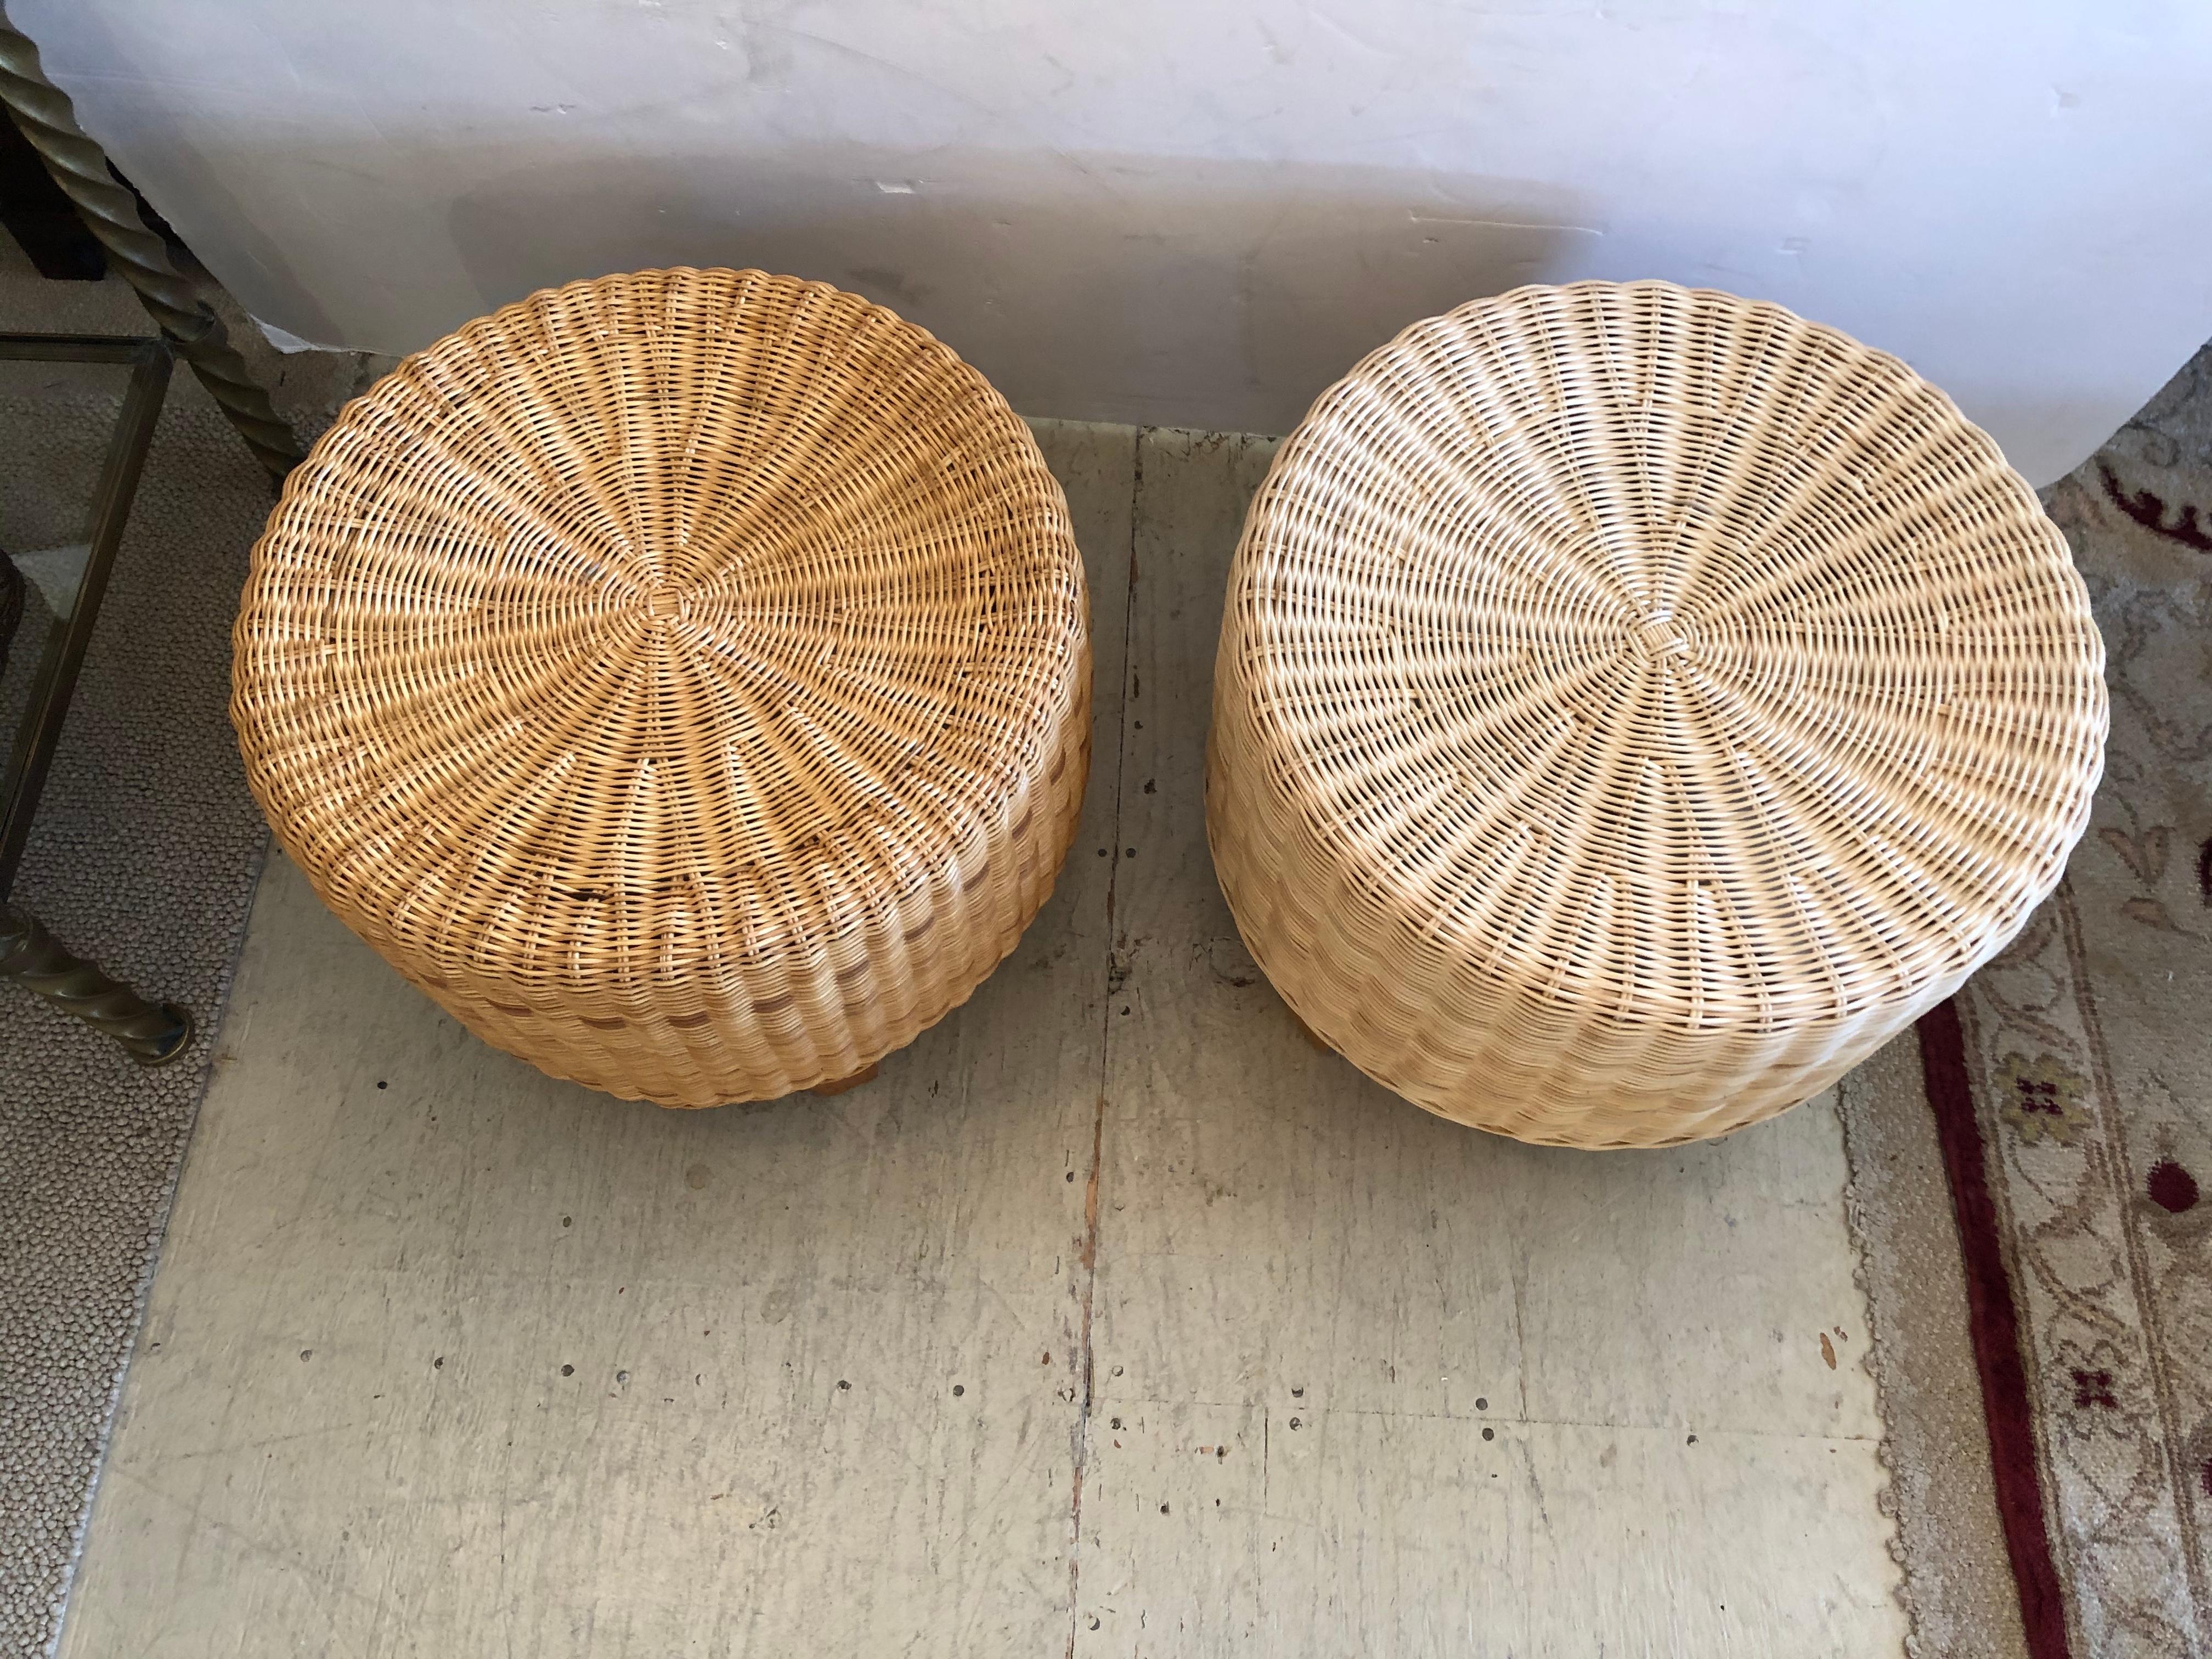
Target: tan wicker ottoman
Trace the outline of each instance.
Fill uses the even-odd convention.
[[[1027,429],[986,381],[927,332],[848,293],[755,271],[673,270],[610,277],[533,295],[414,356],[347,410],[290,480],[254,556],[235,635],[234,714],[252,791],[316,891],[404,975],[482,1037],[561,1076],[623,1096],[685,1107],[769,1097],[850,1078],[963,1002],[1011,949],[1048,894],[1075,830],[1088,766],[1090,671],[1084,576],[1062,496]]]
[[[1662,1145],[1727,1133],[1813,1095],[1945,995],[2011,936],[2054,884],[2086,821],[2106,727],[2101,646],[2064,541],[1990,441],[1900,362],[1771,305],[1650,283],[1525,289],[1413,325],[1324,395],[1281,451],[1252,508],[1231,575],[1218,655],[1206,810],[1221,883],[1248,946],[1300,1019],[1370,1076],[1437,1114],[1524,1139],[1601,1148]]]

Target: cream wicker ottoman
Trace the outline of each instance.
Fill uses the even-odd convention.
[[[969,998],[1045,901],[1075,830],[1088,765],[1090,672],[1084,576],[1062,496],[1026,428],[983,379],[927,333],[851,294],[756,271],[673,270],[610,277],[534,295],[412,356],[344,412],[290,480],[255,554],[235,635],[234,714],[252,791],[317,892],[398,970],[481,1036],[560,1077],[665,1105],[708,1106],[846,1080]]]
[[[1990,441],[1900,362],[1773,306],[1656,283],[1525,289],[1413,325],[1325,395],[1282,449],[1252,508],[1231,574],[1218,661],[1206,813],[1221,883],[1249,948],[1300,1019],[1371,1077],[1440,1115],[1528,1140],[1594,1147],[1652,1146],[1727,1133],[1810,1097],[1945,995],[2008,939],[2054,885],[2086,821],[2106,727],[2101,646],[2063,539]]]

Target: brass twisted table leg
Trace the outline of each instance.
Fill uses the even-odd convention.
[[[104,151],[77,125],[71,100],[46,76],[36,46],[9,22],[0,3],[0,97],[28,140],[157,322],[179,356],[188,362],[263,465],[280,481],[301,456],[297,438],[228,338],[222,322],[171,264],[162,242],[141,220],[133,194],[115,181]]]
[[[0,907],[0,975],[15,979],[58,1008],[115,1039],[132,1057],[148,1066],[160,1066],[175,1060],[190,1043],[194,1027],[188,1012],[173,1004],[151,1005],[127,986],[107,976],[94,963],[73,955],[31,915],[12,907]]]

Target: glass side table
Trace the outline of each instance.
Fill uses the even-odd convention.
[[[10,902],[10,894],[161,410],[173,361],[167,346],[155,337],[0,333],[0,360],[113,364],[131,371],[121,410],[94,488],[86,544],[24,556],[54,613],[21,724],[0,763],[0,973],[116,1041],[143,1065],[158,1066],[177,1058],[190,1043],[193,1025],[188,1012],[171,1003],[152,1004],[61,944],[33,916]],[[11,649],[29,650],[33,642],[19,633]]]

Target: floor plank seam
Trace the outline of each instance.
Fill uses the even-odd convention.
[[[1085,1277],[1079,1307],[1075,1372],[1079,1394],[1073,1437],[1069,1563],[1069,1613],[1066,1656],[1074,1659],[1081,1611],[1079,1585],[1084,1491],[1090,1450],[1090,1429],[1094,1395],[1092,1333],[1099,1227],[1099,1202],[1112,1017],[1111,994],[1101,1002],[1099,1059],[1091,1164],[1085,1187],[1084,1239],[1078,1262]],[[1117,696],[1114,804],[1105,908],[1107,956],[1103,967],[1110,981],[1119,957],[1115,926],[1115,896],[1120,869],[1128,718],[1125,702]],[[1127,648],[1133,631],[1138,574],[1135,548],[1143,477],[1144,445],[1149,428],[1139,428],[1133,441],[1128,560],[1121,629],[1122,650],[1117,672],[1128,675]]]
[[[1693,1421],[1640,1422],[1559,1417],[1400,1410],[1375,1407],[1333,1407],[1308,1401],[1297,1401],[1296,1408],[1316,1422],[1332,1417],[1370,1419],[1477,1426],[1582,1430],[1622,1433],[1682,1432],[1715,1440],[1768,1441],[1808,1444],[1879,1445],[1880,1434],[1806,1432],[1777,1429],[1726,1427]],[[1273,1415],[1267,1401],[1249,1400],[1176,1399],[1145,1397],[1125,1400],[1116,1408],[1126,1418],[1149,1407],[1163,1410],[1248,1411],[1265,1416]]]

